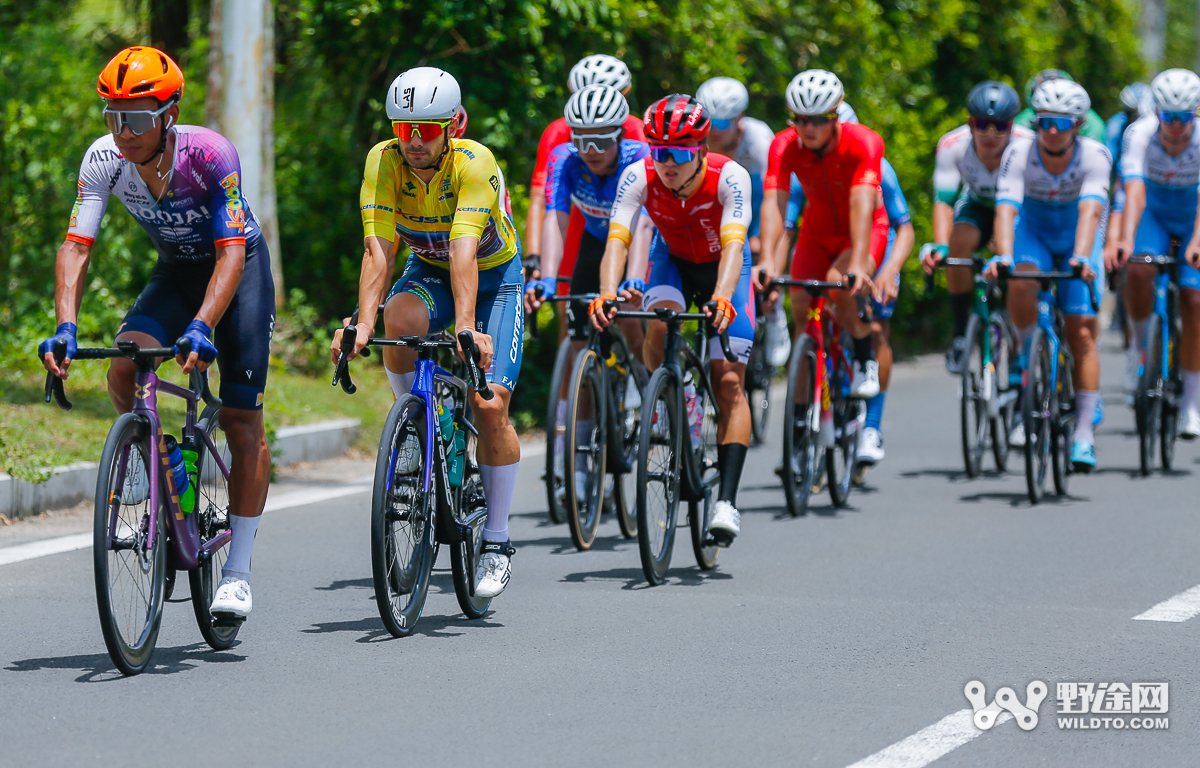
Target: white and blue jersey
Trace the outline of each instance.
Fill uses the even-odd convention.
[[[619,158],[616,167],[610,175],[600,177],[592,173],[580,157],[578,150],[571,142],[560,144],[551,153],[548,163],[547,181],[545,189],[547,210],[569,213],[573,203],[584,217],[586,231],[602,242],[607,241],[610,216],[616,195],[618,181],[626,167],[643,159],[648,154],[648,145],[642,142],[626,139],[621,141]]]
[[[754,118],[741,117],[742,138],[732,159],[749,172],[751,181],[751,208],[753,215],[746,237],[758,237],[760,225],[760,210],[763,197],[763,179],[767,171],[770,149],[775,137],[774,133],[767,124]]]
[[[1136,121],[1125,132],[1122,151],[1121,176],[1124,181],[1139,180],[1146,185],[1146,206],[1139,224],[1133,249],[1137,254],[1166,255],[1171,237],[1178,238],[1183,247],[1189,242],[1194,226],[1200,189],[1200,132],[1193,128],[1189,143],[1179,155],[1169,155],[1159,139],[1159,119],[1151,114]],[[1180,269],[1180,282],[1184,287],[1200,289],[1200,272],[1185,264]]]

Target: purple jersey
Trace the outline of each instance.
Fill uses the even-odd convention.
[[[94,243],[110,195],[116,196],[151,237],[163,262],[193,262],[214,259],[217,247],[246,244],[247,239],[260,237],[259,225],[241,191],[240,162],[233,144],[216,132],[199,126],[180,125],[175,127],[176,141],[172,175],[162,201],[156,201],[134,166],[119,154],[111,133],[96,140],[87,152],[79,174],[79,194],[72,210],[67,239],[89,245]]]

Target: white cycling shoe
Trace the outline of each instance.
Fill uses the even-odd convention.
[[[399,448],[395,471],[395,475],[411,475],[417,472],[421,464],[420,445],[415,436],[410,434],[405,437]]]
[[[868,427],[861,432],[857,453],[857,460],[860,464],[872,466],[883,460],[885,455],[881,433],[876,428]]]
[[[878,360],[871,359],[864,361],[855,361],[852,366],[853,376],[850,391],[850,397],[856,399],[870,399],[879,394],[880,389]]]
[[[1009,446],[1013,448],[1024,448],[1026,439],[1025,429],[1023,421],[1018,421],[1011,426],[1008,438]]]
[[[216,590],[214,599],[209,609],[211,614],[218,615],[229,615],[244,618],[250,614],[253,606],[251,589],[248,581],[236,576],[223,576]]]
[[[715,503],[713,518],[709,526],[709,533],[727,546],[740,532],[740,513],[729,501],[719,500]]]
[[[1183,417],[1179,434],[1182,439],[1191,441],[1200,436],[1200,410],[1186,406],[1183,411]]]
[[[508,542],[501,543],[484,541],[480,558],[477,565],[476,576],[475,597],[492,598],[497,596],[503,592],[509,582],[511,574],[511,556],[515,551]]]
[[[787,325],[787,321],[782,308],[782,299],[776,305],[776,310],[771,313],[767,319],[766,336],[767,355],[769,364],[776,367],[780,367],[787,364],[791,349],[791,341]]]

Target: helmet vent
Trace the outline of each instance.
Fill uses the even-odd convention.
[[[132,87],[129,91],[131,95],[151,90],[155,87],[155,83],[145,83]]]
[[[429,105],[433,104],[436,98],[438,88],[435,86],[431,93],[431,97],[429,101]]]
[[[117,82],[116,84],[119,92],[123,88],[123,82],[128,71],[129,65],[125,63],[121,63],[118,68]]]

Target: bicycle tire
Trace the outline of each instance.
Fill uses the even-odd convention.
[[[161,623],[167,578],[167,525],[163,511],[164,494],[159,493],[159,509],[151,511],[148,489],[146,498],[134,504],[125,504],[122,495],[126,472],[141,472],[147,483],[158,482],[158,474],[150,472],[151,430],[149,422],[144,416],[128,413],[118,417],[108,433],[101,456],[96,490],[93,538],[93,563],[98,612],[105,645],[114,664],[125,676],[136,675],[145,670],[152,659]],[[155,542],[148,541],[150,514],[157,516]],[[132,590],[127,590],[120,582],[126,573],[137,582]],[[121,546],[111,549],[109,539],[110,529]]]
[[[984,406],[990,393],[984,391],[986,374],[983,336],[985,329],[978,315],[973,314],[970,318],[965,334],[967,346],[960,377],[960,424],[962,453],[967,477],[972,479],[981,475],[982,461],[991,425]]]
[[[378,451],[372,496],[371,531],[372,575],[376,601],[382,621],[390,634],[401,637],[411,634],[422,612],[427,595],[434,558],[433,508],[437,486],[431,482],[429,492],[425,492],[425,448],[431,435],[427,434],[424,400],[410,393],[394,403],[385,422]],[[413,472],[399,475],[394,471],[406,455],[414,462]],[[409,438],[415,438],[415,449]]]
[[[705,571],[715,568],[720,550],[708,534],[717,494],[717,486],[720,480],[718,469],[717,437],[719,425],[719,414],[710,378],[704,370],[693,365],[688,367],[695,382],[702,416],[699,454],[696,458],[699,477],[703,491],[703,499],[688,501],[688,520],[691,543],[698,566]]]
[[[761,445],[765,440],[769,424],[771,398],[772,370],[766,358],[765,330],[759,333],[756,329],[755,340],[747,366],[745,380],[747,384],[746,393],[750,408],[751,422],[751,446]],[[762,325],[765,321],[761,317],[758,324]]]
[[[794,344],[789,363],[783,439],[783,461],[780,472],[788,513],[795,517],[807,514],[818,458],[819,423],[813,412],[816,383],[816,342],[809,334],[802,334]],[[801,376],[805,376],[806,403],[796,403],[798,383]],[[802,423],[805,428],[797,435],[796,426]]]
[[[568,374],[572,349],[569,334],[559,344],[551,377],[546,422],[545,482],[549,517],[554,524],[560,524],[566,521],[561,498],[563,477],[556,461],[562,456],[556,449],[565,428],[558,420],[558,410],[564,376]]]
[[[1057,366],[1058,374],[1056,381],[1051,440],[1052,474],[1056,494],[1062,498],[1068,495],[1070,478],[1074,471],[1071,455],[1073,443],[1074,428],[1078,418],[1073,377],[1074,364],[1068,347],[1064,344],[1060,344]]]
[[[997,310],[990,315],[988,321],[988,332],[991,338],[992,366],[994,386],[991,393],[992,397],[1007,396],[1012,387],[1009,380],[1010,370],[1015,352],[1016,341],[1010,329],[1010,324],[1003,310]],[[993,457],[997,470],[1002,473],[1006,472],[1010,446],[1008,441],[1014,413],[1019,404],[1019,398],[1012,398],[1005,405],[1000,407],[996,415],[990,419],[991,444]]]
[[[613,459],[613,449],[619,449],[619,472],[614,472],[614,509],[622,535],[627,539],[634,539],[638,536],[637,519],[637,477],[636,466],[638,451],[638,440],[642,409],[641,404],[649,377],[644,367],[634,359],[626,360],[627,370],[623,376],[615,377],[614,390],[610,392],[610,412],[614,418],[610,428],[610,463]],[[636,401],[630,403],[629,396],[632,391],[636,395]]]
[[[828,360],[828,381],[834,430],[834,444],[826,449],[826,467],[830,496],[834,505],[839,508],[847,506],[853,485],[853,470],[857,460],[858,439],[865,414],[865,401],[850,398],[844,391],[840,377],[849,375],[841,361]],[[847,333],[843,337],[849,342]]]
[[[567,412],[564,437],[564,482],[565,494],[564,509],[572,541],[578,551],[586,551],[593,546],[605,503],[608,425],[603,367],[604,363],[595,349],[585,348],[576,356],[569,384]],[[579,428],[582,415],[587,409],[591,411],[590,427],[585,432]],[[580,472],[580,458],[587,456],[587,466]],[[585,481],[585,487],[580,487],[580,480]]]
[[[683,427],[676,401],[676,382],[673,374],[668,368],[659,368],[651,378],[643,400],[642,421],[639,429],[638,470],[638,504],[637,517],[639,553],[644,573],[651,586],[663,583],[671,560],[680,494],[680,442],[683,438]],[[660,490],[652,494],[652,485]]]
[[[209,610],[221,577],[221,570],[228,553],[228,544],[218,550],[202,556],[197,568],[189,572],[193,611],[200,631],[206,643],[215,650],[226,650],[232,646],[240,629],[241,623],[217,626]],[[229,528],[229,483],[210,456],[207,447],[200,441],[197,460],[197,488],[195,514],[201,543],[210,541]],[[222,460],[228,469],[231,465],[231,457],[218,420],[219,409],[207,406],[197,421],[197,429],[208,435],[212,442],[222,453]]]
[[[1039,504],[1043,497],[1046,474],[1050,458],[1051,419],[1055,416],[1056,404],[1051,377],[1050,354],[1044,330],[1037,330],[1031,342],[1022,401],[1022,409],[1026,434],[1024,448],[1027,491],[1031,504]]]
[[[1143,476],[1149,476],[1155,468],[1155,452],[1158,447],[1162,408],[1163,382],[1161,374],[1162,362],[1162,347],[1161,340],[1162,330],[1161,317],[1152,313],[1146,331],[1146,342],[1141,373],[1135,398],[1135,417],[1139,441],[1139,468]]]
[[[461,610],[468,619],[477,619],[483,617],[489,608],[492,599],[474,595],[474,577],[483,544],[483,532],[487,517],[486,503],[475,457],[477,438],[468,432],[463,481],[459,499],[459,508],[456,512],[456,522],[469,528],[471,532],[469,543],[465,538],[450,547],[453,580],[457,599]]]

